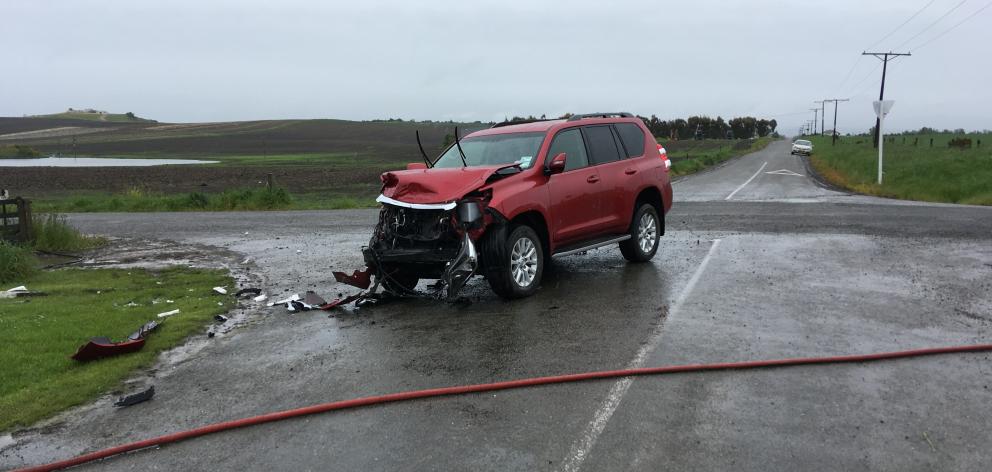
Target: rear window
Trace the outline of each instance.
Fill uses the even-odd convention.
[[[613,133],[609,124],[602,126],[592,126],[584,127],[583,130],[590,153],[590,160],[591,164],[601,164],[616,161],[620,159],[620,153],[617,148]]]
[[[623,143],[627,153],[627,157],[636,157],[644,155],[645,145],[645,137],[641,128],[635,124],[631,123],[617,123],[615,126]]]

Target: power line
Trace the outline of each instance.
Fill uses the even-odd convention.
[[[890,61],[890,56],[893,58],[901,56],[911,56],[911,53],[894,53],[890,51],[888,52],[863,52],[862,55],[870,55],[874,56],[882,61],[883,70],[879,98],[879,102],[884,101],[884,91],[886,74],[888,62]],[[879,139],[880,123],[881,119],[880,114],[876,121],[875,132],[875,145],[879,147]]]
[[[953,12],[964,4],[968,0],[963,0],[939,17],[918,33],[897,46],[896,45],[896,49],[902,48],[905,44],[909,43],[927,31]]]
[[[856,88],[862,84],[869,78],[874,75],[875,71],[877,71],[882,65],[883,64],[879,63],[872,70],[848,90],[852,90]]]
[[[935,41],[946,34],[960,26],[991,6],[992,6],[992,1],[983,7],[977,10],[970,15],[959,22],[953,26],[947,29],[923,43],[914,48],[910,48],[913,52]]]
[[[925,10],[937,0],[931,0],[921,8],[914,13],[906,20],[894,29],[873,44],[869,45],[866,49],[870,49],[887,39],[893,34],[898,31],[904,26]]]

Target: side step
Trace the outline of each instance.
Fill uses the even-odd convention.
[[[628,234],[618,236],[609,236],[599,239],[581,243],[576,246],[567,246],[552,255],[553,257],[570,255],[581,252],[624,241],[632,237]]]

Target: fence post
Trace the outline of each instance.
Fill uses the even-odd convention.
[[[272,173],[268,173],[266,179],[267,184],[267,188],[269,191],[273,190],[274,184],[274,178]]]
[[[929,143],[929,147],[933,148],[933,138],[930,138]]]
[[[30,209],[31,202],[20,197],[18,197],[18,220],[20,241],[26,243],[32,241],[32,232],[31,207]]]

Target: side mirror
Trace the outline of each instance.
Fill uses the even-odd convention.
[[[406,167],[407,170],[411,170],[426,169],[427,167],[425,163],[418,162],[414,162],[412,163],[408,163]]]
[[[566,153],[563,152],[558,154],[552,158],[547,167],[546,174],[549,175],[559,174],[565,170],[566,158],[567,158]]]

